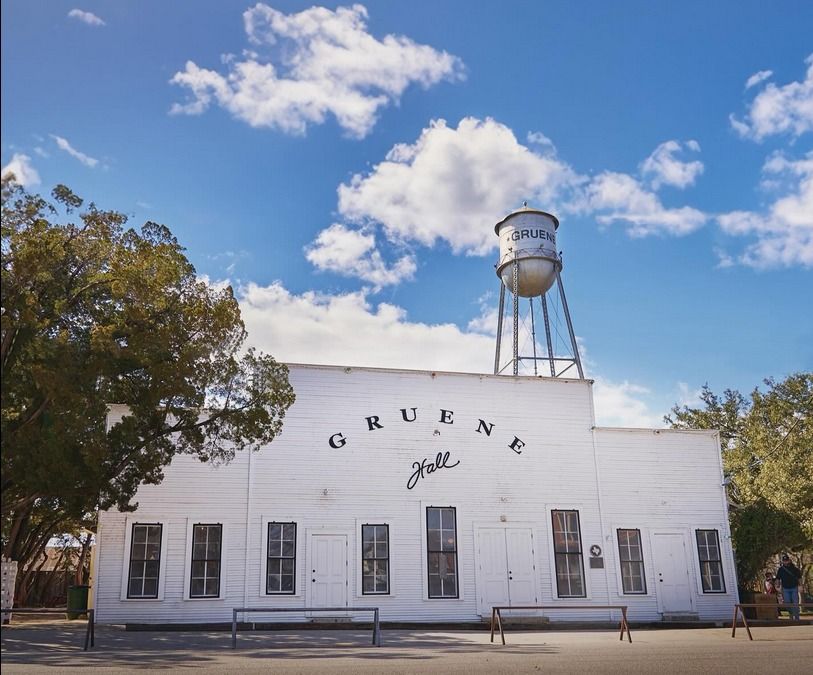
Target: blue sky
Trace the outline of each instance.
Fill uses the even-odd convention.
[[[747,391],[767,377],[813,368],[813,4],[804,1],[752,2],[368,2],[363,5],[225,2],[72,2],[11,0],[2,4],[2,164],[38,192],[64,182],[89,201],[130,214],[132,225],[155,219],[175,232],[201,276],[236,288],[252,343],[286,361],[491,372],[497,286],[495,223],[524,201],[558,215],[568,301],[595,390],[599,422],[632,426],[656,424],[675,401],[692,401],[701,384]]]

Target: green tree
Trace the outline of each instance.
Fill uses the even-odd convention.
[[[748,399],[736,391],[726,390],[720,398],[705,385],[701,394],[702,407],[675,406],[665,420],[674,428],[719,429],[724,469],[727,477],[733,542],[736,552],[739,582],[744,586],[758,584],[761,572],[781,551],[794,551],[798,560],[807,559],[813,547],[813,372],[791,374],[783,381],[765,380],[766,392],[756,387]]]
[[[99,210],[92,204],[75,218],[83,201],[63,185],[53,189],[54,205],[4,178],[2,186],[2,331],[0,342],[2,365],[2,554],[24,564],[33,559],[53,535],[76,522],[86,523],[98,507],[133,510],[132,500],[140,483],[160,483],[163,469],[176,453],[196,454],[202,461],[229,461],[236,452],[269,443],[281,432],[284,415],[294,398],[286,367],[267,355],[243,348],[246,332],[231,288],[216,289],[200,280],[168,228],[148,221],[139,231],[125,227],[126,217],[118,212]],[[106,422],[109,403],[126,404],[130,414],[109,429]]]

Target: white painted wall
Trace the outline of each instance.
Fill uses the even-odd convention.
[[[589,381],[292,365],[290,377],[298,399],[287,415],[282,436],[256,454],[243,453],[227,466],[211,467],[189,457],[175,457],[161,486],[142,486],[137,494],[138,511],[128,514],[109,511],[100,515],[96,603],[99,622],[225,622],[236,606],[305,606],[311,602],[308,541],[316,533],[346,535],[348,543],[348,604],[380,607],[382,620],[425,621],[478,621],[476,532],[478,527],[521,527],[533,531],[538,603],[562,607],[571,604],[630,604],[632,621],[660,619],[648,537],[659,528],[684,531],[690,547],[695,527],[718,529],[723,550],[727,593],[710,595],[700,591],[696,550],[690,556],[694,611],[703,619],[730,616],[736,587],[724,501],[717,439],[715,433],[594,429],[591,385]],[[425,507],[450,505],[457,509],[460,599],[427,599]],[[159,600],[126,600],[128,539],[133,522],[161,522],[164,528],[162,594]],[[579,509],[588,598],[564,600],[556,597],[550,510]],[[189,600],[188,589],[191,525],[198,522],[222,522],[226,556],[219,600]],[[265,534],[268,521],[297,522],[297,593],[293,596],[265,595]],[[387,523],[390,531],[391,594],[384,596],[361,595],[360,524]],[[647,565],[648,596],[621,596],[615,533],[617,527],[641,528]],[[440,469],[407,488],[414,464],[448,451],[450,468]],[[544,614],[563,619],[608,619],[607,610],[558,612],[552,609]],[[595,543],[603,548],[605,569],[589,569],[589,550]],[[255,615],[256,620],[302,619],[302,615]],[[399,409],[418,408],[415,422],[404,422]],[[332,449],[327,440],[339,432],[347,443]],[[376,415],[383,428],[370,431],[365,417]],[[494,425],[490,435],[477,431],[480,421]],[[111,423],[125,411],[114,407]]]

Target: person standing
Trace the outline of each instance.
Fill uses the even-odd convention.
[[[799,581],[801,578],[801,572],[791,561],[787,554],[783,554],[781,558],[781,564],[776,573],[776,578],[781,584],[783,598],[784,604],[792,605],[789,609],[789,615],[792,620],[800,620],[799,605]]]
[[[771,572],[766,572],[764,584],[765,588],[764,593],[771,595],[778,595],[778,591],[776,587],[776,580]]]

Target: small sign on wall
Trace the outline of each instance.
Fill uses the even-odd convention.
[[[604,561],[602,555],[602,548],[598,545],[592,545],[590,548],[590,556],[591,556],[589,560],[591,569],[604,569]]]

